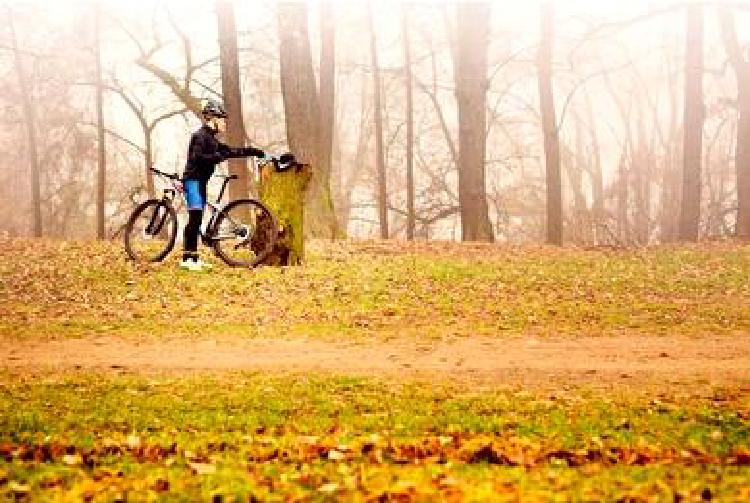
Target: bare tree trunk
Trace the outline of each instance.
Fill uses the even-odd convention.
[[[727,118],[724,118],[721,123],[717,126],[711,138],[706,142],[704,150],[704,158],[703,162],[706,184],[708,191],[707,211],[705,222],[705,233],[710,237],[716,237],[721,235],[720,221],[723,220],[723,171],[722,167],[728,164],[727,159],[722,157],[721,162],[714,162],[714,152],[721,138],[726,136],[725,127],[729,122]]]
[[[588,159],[586,153],[582,120],[580,116],[575,115],[575,143],[574,162],[569,164],[568,177],[574,198],[574,207],[575,215],[572,220],[576,228],[574,232],[580,244],[585,244],[590,243],[591,239],[589,237],[590,231],[587,202],[584,194],[583,179],[583,174],[588,163]]]
[[[668,159],[664,163],[662,179],[661,216],[661,242],[665,243],[675,241],[678,236],[675,219],[675,214],[679,212],[679,206],[675,203],[679,200],[680,194],[679,173],[677,169],[671,166],[678,154],[673,147],[668,155]]]
[[[737,131],[735,162],[737,185],[737,197],[738,205],[736,229],[737,236],[750,239],[750,63],[745,63],[744,75],[739,86],[738,101],[740,110]]]
[[[668,133],[663,144],[665,151],[666,157],[662,165],[662,191],[660,208],[661,214],[661,242],[671,242],[676,240],[678,236],[678,224],[680,209],[680,170],[678,161],[680,157],[678,137],[681,135],[679,115],[679,105],[676,93],[669,93],[670,102],[669,107],[670,117]],[[668,88],[676,88],[677,84],[676,72],[669,72]]]
[[[733,18],[728,8],[722,6],[719,10],[722,36],[729,61],[735,73],[738,87],[738,102],[739,115],[737,129],[735,161],[737,196],[738,206],[736,224],[736,236],[750,239],[750,60],[744,57],[739,43]]]
[[[740,111],[740,115],[737,127],[737,151],[735,155],[735,169],[737,173],[737,236],[744,238],[750,238],[750,62],[745,64],[744,74],[739,89],[738,99]]]
[[[645,159],[644,167],[645,175],[642,179],[642,188],[641,188],[643,200],[643,234],[644,244],[650,243],[653,229],[653,222],[651,206],[652,200],[652,178],[655,172],[654,167],[654,146],[650,142],[645,152]]]
[[[330,184],[335,123],[335,26],[331,1],[320,1],[320,24],[321,42],[319,83],[320,101],[320,144],[319,148],[320,156],[318,168],[320,175],[311,189],[311,195],[315,195],[316,191],[333,217],[334,207]],[[335,217],[328,220],[331,238],[339,236],[338,223]]]
[[[303,242],[299,237],[302,232],[310,236],[324,236],[324,230],[331,228],[330,219],[336,218],[321,191],[321,186],[330,189],[328,178],[329,173],[322,173],[317,169],[320,157],[320,108],[313,67],[308,32],[308,12],[306,3],[283,2],[278,4],[278,19],[281,87],[284,106],[288,145],[300,162],[312,166],[303,172],[298,173],[298,177],[284,184],[288,190],[282,191],[288,200],[271,206],[280,208],[286,206],[290,208],[287,214],[296,216],[289,218],[285,228],[294,235],[284,238],[302,247]],[[293,208],[298,200],[293,190],[305,190],[305,215]],[[304,249],[294,250],[294,255],[301,261],[304,256]],[[290,176],[273,177],[281,180]],[[327,198],[330,203],[330,191]],[[287,172],[283,175],[292,175]]]
[[[308,34],[308,12],[305,3],[283,2],[278,5],[280,48],[281,85],[284,102],[286,125],[289,146],[301,162],[317,165],[319,154],[320,111],[318,103],[318,97],[312,64]]]
[[[627,167],[627,151],[628,147],[626,144],[622,150],[618,165],[617,194],[617,233],[620,239],[624,242],[629,241],[630,235],[630,231],[628,213],[629,185],[629,175]]]
[[[593,163],[590,169],[593,202],[592,205],[595,227],[595,238],[597,243],[602,241],[600,226],[605,223],[605,203],[601,154],[601,149],[598,137],[596,121],[593,112],[593,107],[591,101],[590,94],[586,93],[585,97],[586,101],[586,117],[591,143],[593,159]]]
[[[13,13],[6,4],[7,20],[11,37],[12,48],[14,53],[15,67],[19,88],[23,113],[25,121],[27,137],[31,179],[31,205],[33,228],[33,237],[42,237],[42,220],[40,188],[40,170],[38,154],[36,123],[36,110],[34,101],[31,96],[32,83],[29,81],[19,47],[13,19]]]
[[[373,76],[374,108],[374,113],[373,113],[376,137],[376,166],[378,186],[378,209],[381,239],[386,239],[389,237],[388,214],[387,185],[384,154],[381,101],[381,84],[380,71],[378,59],[376,38],[371,7],[368,2],[368,18],[370,34],[370,39],[371,61]]]
[[[227,122],[227,143],[233,146],[244,146],[246,137],[242,109],[236,28],[234,9],[234,3],[230,0],[217,0],[216,8],[223,101],[228,115]],[[246,158],[233,158],[228,161],[230,174],[235,175],[239,178],[229,185],[229,199],[236,199],[245,198],[253,191],[252,180],[248,175],[247,162]]]
[[[454,63],[454,75],[458,108],[459,137],[458,170],[459,202],[461,217],[462,241],[493,241],[494,235],[489,218],[485,182],[486,129],[487,49],[489,42],[489,30],[490,4],[485,2],[457,3],[457,44]]]
[[[352,196],[365,160],[371,136],[372,136],[371,123],[368,116],[368,111],[370,107],[369,97],[367,91],[369,87],[366,74],[362,73],[361,90],[361,102],[360,106],[361,110],[357,144],[354,159],[354,167],[353,171],[346,182],[342,179],[342,199],[344,203],[342,218],[341,223],[342,228],[347,228],[351,214],[352,206]]]
[[[145,171],[146,187],[149,198],[155,197],[154,178],[154,173],[150,170],[153,166],[152,134],[150,128],[146,127],[144,130],[144,151]]]
[[[404,4],[402,16],[402,38],[404,50],[404,66],[406,98],[406,181],[407,221],[406,228],[407,240],[413,240],[415,231],[414,181],[413,168],[413,145],[414,141],[413,124],[413,94],[410,45],[409,36],[409,6]]]
[[[554,12],[552,2],[547,1],[542,4],[540,28],[541,37],[538,55],[538,77],[542,126],[544,137],[546,176],[546,240],[548,244],[562,245],[563,235],[562,186],[561,182],[559,140],[553,93],[552,78],[552,66],[554,23]]]
[[[680,240],[696,241],[699,237],[701,198],[701,179],[702,139],[704,118],[703,99],[703,7],[696,4],[686,6],[687,25],[686,30],[684,134],[683,147],[683,171],[680,225]]]
[[[635,202],[634,235],[637,242],[643,245],[647,244],[650,236],[650,184],[649,167],[651,155],[646,137],[646,117],[642,107],[638,107],[638,112],[636,116],[636,142],[631,155],[631,165],[632,175],[631,180]]]
[[[96,217],[97,221],[97,239],[105,239],[106,169],[106,156],[105,133],[103,114],[103,90],[101,59],[101,4],[97,2],[95,8],[95,46],[96,98],[98,162]]]

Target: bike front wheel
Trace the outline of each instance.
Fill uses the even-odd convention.
[[[255,267],[261,264],[272,251],[277,238],[278,228],[277,220],[270,210],[257,200],[249,199],[243,199],[234,201],[221,211],[217,218],[212,238],[217,255],[229,265],[241,267]]]
[[[177,218],[176,213],[172,206],[163,200],[151,199],[139,205],[131,215],[125,228],[124,241],[126,252],[131,259],[137,262],[157,262],[163,260],[174,247],[177,234]]]

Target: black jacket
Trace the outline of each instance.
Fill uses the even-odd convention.
[[[213,130],[205,124],[192,135],[188,149],[187,160],[183,176],[187,179],[195,179],[207,181],[213,175],[216,165],[229,158],[248,157],[252,156],[261,157],[265,154],[262,150],[251,147],[230,147],[218,141]]]

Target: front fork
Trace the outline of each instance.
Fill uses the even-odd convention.
[[[156,207],[155,211],[152,214],[149,222],[145,230],[147,235],[151,235],[154,236],[159,234],[162,230],[165,222],[167,218],[168,212],[166,205],[161,205]],[[163,209],[162,213],[159,209]]]
[[[158,235],[162,230],[167,218],[169,212],[168,208],[175,196],[175,191],[172,189],[165,189],[163,198],[160,205],[158,205],[152,214],[149,222],[145,230],[148,235]],[[160,215],[160,209],[164,209],[163,210]]]

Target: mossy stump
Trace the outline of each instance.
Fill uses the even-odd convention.
[[[312,171],[310,165],[303,164],[291,169],[277,172],[273,165],[269,163],[261,168],[260,173],[259,193],[261,201],[268,207],[278,220],[279,230],[277,241],[272,252],[264,262],[265,265],[281,266],[292,265],[299,265],[304,258],[304,208],[305,192],[310,182]]]

